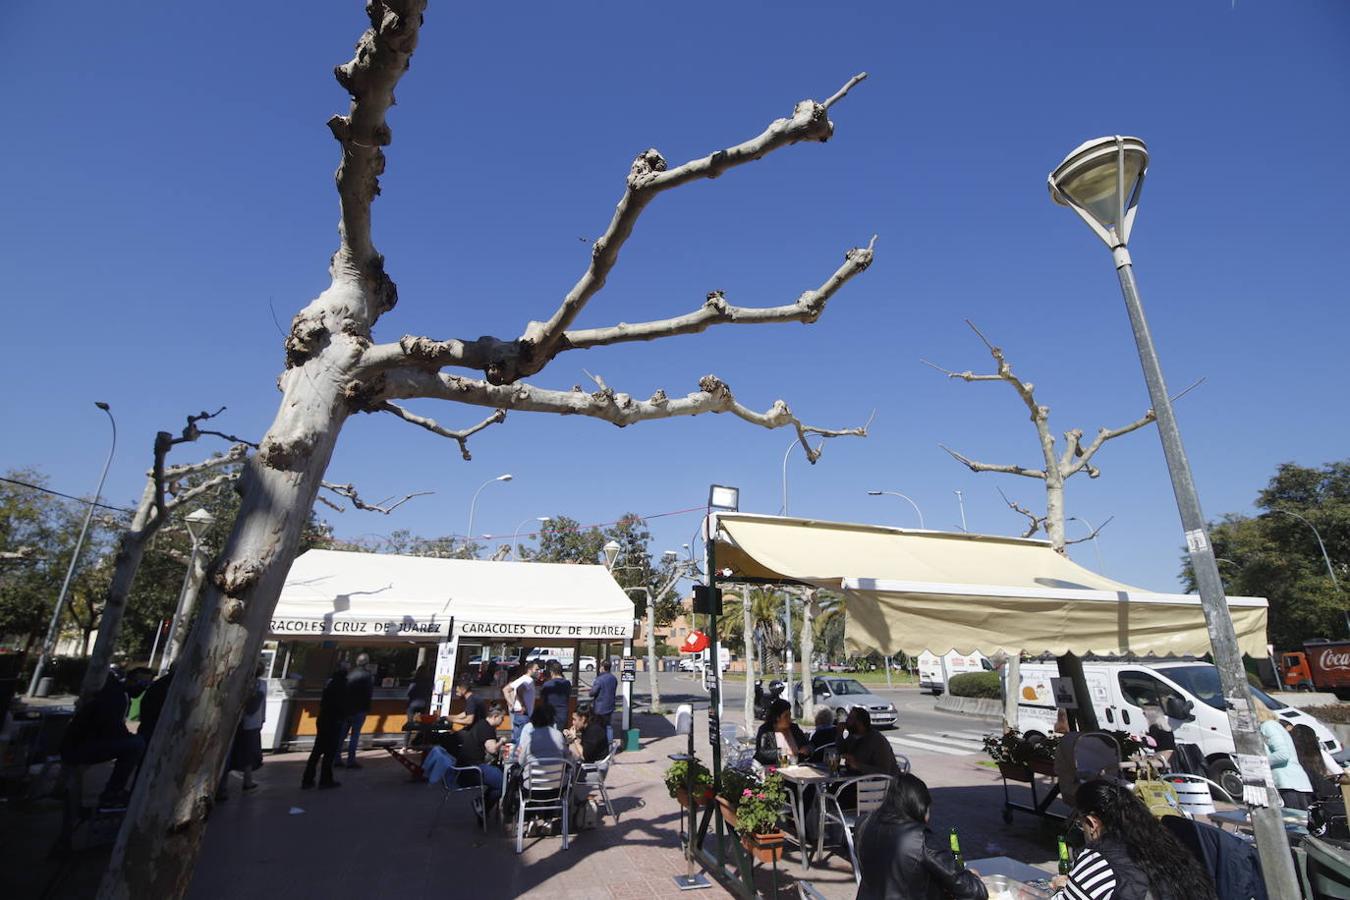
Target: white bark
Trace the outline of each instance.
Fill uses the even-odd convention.
[[[219,558],[213,562],[159,727],[176,738],[150,747],[100,891],[100,898],[173,898],[186,891],[212,802],[217,774],[246,695],[270,618],[342,427],[354,411],[387,411],[435,433],[458,439],[429,420],[390,404],[399,398],[441,398],[490,408],[588,415],[619,424],[711,412],[727,412],[764,428],[793,427],[804,446],[808,434],[862,434],[864,429],[828,430],[803,424],[781,400],[762,413],[739,404],[721,380],[706,376],[697,392],[673,401],[660,394],[642,402],[604,388],[594,394],[552,391],[516,383],[568,347],[567,329],[586,303],[602,287],[642,209],[660,192],[721,173],[795,141],[828,139],[833,129],[826,113],[862,76],[823,103],[805,101],[754,139],[670,170],[656,151],[645,151],[632,166],[625,193],[605,234],[595,242],[588,269],[546,322],[530,324],[514,342],[490,337],[468,342],[408,338],[393,345],[372,346],[371,330],[398,297],[370,238],[371,206],[384,165],[383,148],[391,139],[385,116],[417,42],[426,0],[367,0],[371,27],[361,38],[354,58],[335,73],[352,98],[349,114],[328,121],[343,153],[337,176],[340,245],[330,264],[331,285],[296,315],[285,343],[287,368],[278,381],[283,396],[276,417],[239,481],[242,508]],[[871,264],[872,245],[847,253],[844,264],[819,288],[778,311],[742,313],[759,321],[812,321],[832,293]],[[735,321],[739,311],[642,326],[651,337],[688,333],[702,325]],[[483,371],[486,382],[441,373],[439,368],[452,365]],[[621,325],[611,335],[594,337],[591,346],[628,339]]]
[[[1066,547],[1064,491],[1066,479],[1084,470],[1090,478],[1097,478],[1101,472],[1089,462],[1106,442],[1152,424],[1155,417],[1152,410],[1125,426],[1113,429],[1103,427],[1085,448],[1082,443],[1083,432],[1077,428],[1065,433],[1066,447],[1061,455],[1056,449],[1056,441],[1049,424],[1049,407],[1039,404],[1034,396],[1034,385],[1015,375],[1001,348],[993,344],[968,319],[967,324],[987,347],[996,364],[994,373],[957,372],[943,368],[926,360],[921,361],[953,379],[969,382],[1000,381],[1010,385],[1028,409],[1041,450],[1042,465],[1039,469],[1013,464],[992,464],[974,460],[943,445],[938,446],[973,472],[994,472],[1040,479],[1045,483],[1046,514],[1040,517],[1004,498],[1011,508],[1029,518],[1031,524],[1023,536],[1028,538],[1044,528],[1051,546],[1062,554]]]
[[[746,585],[742,585],[741,594],[743,613],[743,636],[745,649],[746,671],[745,679],[744,718],[747,729],[753,731],[754,715],[754,690],[755,670],[753,628],[750,597],[750,588]]]
[[[818,611],[818,591],[813,589],[805,592],[803,596],[801,623],[799,635],[800,663],[800,673],[802,689],[802,716],[810,722],[814,717],[814,698],[811,657],[814,643],[813,618]]]

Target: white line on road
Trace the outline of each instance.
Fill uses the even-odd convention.
[[[892,737],[888,739],[892,745],[900,749],[906,749],[919,750],[925,752],[952,755],[969,755],[974,751],[948,744],[936,744],[909,738]]]

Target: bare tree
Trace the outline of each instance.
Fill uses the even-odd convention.
[[[1106,442],[1152,424],[1155,417],[1151,409],[1138,419],[1120,428],[1101,428],[1085,446],[1083,429],[1074,429],[1064,433],[1066,445],[1062,452],[1058,451],[1049,423],[1049,407],[1038,403],[1034,394],[1034,385],[1015,375],[1001,348],[993,345],[971,321],[965,321],[987,347],[996,365],[993,373],[958,372],[946,369],[926,360],[921,361],[951,378],[969,382],[1002,382],[1010,385],[1027,408],[1037,435],[1042,455],[1042,467],[1031,468],[1015,464],[990,464],[971,459],[943,445],[942,449],[973,472],[997,472],[1038,479],[1045,483],[1046,511],[1042,516],[1003,497],[1011,508],[1029,518],[1029,525],[1023,536],[1029,537],[1044,529],[1052,547],[1062,554],[1069,542],[1065,535],[1064,484],[1072,476],[1084,471],[1092,479],[1101,473],[1090,461]]]
[[[722,379],[706,375],[693,393],[673,398],[660,391],[644,401],[603,386],[595,392],[549,390],[519,380],[538,373],[561,352],[700,332],[713,325],[816,321],[833,295],[873,261],[872,245],[846,252],[844,261],[820,285],[782,306],[734,307],[717,291],[690,313],[665,320],[587,329],[571,327],[590,299],[602,288],[642,211],[659,194],[701,179],[714,178],[792,143],[826,140],[834,133],[828,110],[865,76],[855,76],[825,102],[806,100],[751,139],[672,168],[654,148],[638,153],[609,226],[594,242],[585,271],[546,320],[527,324],[517,339],[436,340],[409,335],[394,343],[374,344],[371,329],[397,301],[397,291],[371,238],[371,211],[391,134],[386,118],[396,84],[409,67],[422,23],[426,0],[368,0],[370,27],[360,38],[354,58],[335,69],[335,77],[351,97],[349,111],[327,122],[342,151],[336,178],[340,205],[339,245],[330,263],[331,285],[296,315],[285,343],[285,370],[277,381],[282,397],[275,419],[240,477],[241,510],[220,556],[211,565],[206,589],[157,730],[175,735],[175,741],[155,741],[149,749],[100,891],[101,898],[178,897],[186,890],[204,829],[228,735],[237,721],[277,599],[342,426],[354,412],[387,412],[440,435],[441,425],[403,409],[395,400],[435,397],[488,408],[584,415],[620,425],[678,416],[726,412],[764,428],[793,427],[813,461],[820,452],[807,446],[807,435],[838,433],[806,425],[780,400],[761,413],[742,405]],[[446,368],[481,373],[483,378],[441,371]]]

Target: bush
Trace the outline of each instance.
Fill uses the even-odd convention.
[[[1350,724],[1350,704],[1340,703],[1336,704],[1306,707],[1304,711],[1325,723]]]
[[[948,682],[947,689],[951,696],[960,697],[969,697],[991,699],[1002,699],[1002,692],[1000,678],[998,672],[976,672],[959,674],[951,677]]]

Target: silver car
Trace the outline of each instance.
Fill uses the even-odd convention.
[[[874,695],[855,678],[817,677],[813,680],[814,702],[834,709],[836,721],[842,721],[851,708],[860,707],[866,709],[874,726],[881,727],[891,727],[897,724],[898,714],[894,704]]]

